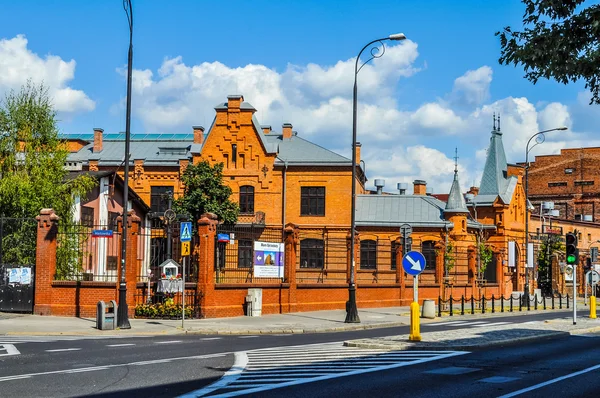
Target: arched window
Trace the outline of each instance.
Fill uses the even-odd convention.
[[[360,269],[377,269],[377,242],[374,240],[365,240],[360,242]]]
[[[300,268],[315,268],[322,269],[324,266],[324,241],[320,239],[304,239],[300,241]]]
[[[421,246],[421,251],[426,261],[426,266],[424,271],[435,271],[436,265],[436,260],[437,256],[435,248],[435,241],[424,241]]]
[[[254,214],[254,187],[250,186],[240,186],[240,193],[239,199],[240,213],[242,214]]]

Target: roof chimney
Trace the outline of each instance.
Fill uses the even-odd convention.
[[[272,130],[271,126],[269,125],[262,125],[261,127],[264,134],[269,134]]]
[[[360,142],[356,142],[356,164],[359,164],[360,166],[361,156],[361,149],[362,145]]]
[[[226,98],[228,98],[228,109],[235,109],[239,110],[244,99],[242,95],[230,95]]]
[[[377,190],[377,194],[380,195],[382,194],[382,190],[385,185],[385,180],[383,179],[375,179],[374,182],[375,187],[376,185]]]
[[[408,188],[408,184],[406,183],[397,183],[397,188],[398,190],[400,195],[405,195]]]
[[[94,153],[102,151],[103,147],[103,129],[101,128],[93,128],[94,134],[93,151]]]
[[[284,123],[282,126],[282,131],[283,139],[291,139],[293,135],[293,130],[292,132],[293,127],[291,123]]]
[[[204,138],[204,132],[205,130],[203,126],[193,126],[192,129],[193,129],[194,139],[194,144],[203,144]]]
[[[426,181],[422,180],[414,180],[413,183],[413,194],[416,195],[426,195]]]

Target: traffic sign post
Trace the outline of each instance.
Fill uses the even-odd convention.
[[[192,222],[181,222],[180,231],[180,242],[182,242],[181,255],[183,256],[182,261],[182,285],[183,283],[182,292],[182,329],[184,329],[185,315],[185,281],[186,259],[189,258],[190,252],[190,245],[192,234]]]
[[[414,251],[410,251],[405,254],[402,261],[402,265],[405,272],[410,275],[413,275],[413,301],[410,306],[410,312],[411,324],[409,340],[414,341],[421,341],[420,328],[420,320],[419,316],[420,314],[418,300],[418,275],[425,269],[426,261],[424,257],[420,252]]]

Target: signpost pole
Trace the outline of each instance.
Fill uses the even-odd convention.
[[[577,273],[576,266],[573,266],[573,325],[576,325],[577,321],[576,319],[577,315],[577,298],[576,294],[577,290]]]
[[[425,269],[426,261],[424,257],[421,253],[414,251],[410,251],[404,254],[402,264],[404,271],[413,276],[413,301],[410,305],[410,316],[411,322],[409,340],[412,341],[421,341],[420,328],[419,321],[420,323],[420,314],[418,300],[418,275]]]
[[[184,329],[185,315],[185,284],[186,266],[186,262],[187,256],[184,256],[182,260],[182,282],[183,286],[182,291],[182,329]]]

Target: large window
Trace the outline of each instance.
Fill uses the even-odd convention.
[[[485,281],[492,283],[496,283],[497,281],[496,275],[497,265],[496,257],[497,256],[493,255],[491,260],[488,264],[484,272],[483,278],[487,280]]]
[[[374,240],[365,240],[360,242],[360,269],[377,269],[377,242]]]
[[[435,271],[436,265],[436,260],[437,256],[435,248],[435,241],[424,241],[421,246],[422,253],[425,258],[426,262],[426,266],[424,271]]]
[[[238,240],[238,268],[251,268],[253,261],[253,240]]]
[[[301,215],[306,216],[325,216],[325,187],[301,187]]]
[[[109,211],[108,214],[108,229],[112,229],[113,231],[117,231],[118,229],[118,225],[117,218],[118,218],[120,214],[116,212],[113,212]]]
[[[172,186],[151,186],[151,212],[164,213],[168,207],[168,203],[170,198],[172,199],[174,190]]]
[[[241,186],[240,189],[239,199],[240,213],[245,214],[254,214],[254,187],[250,186]]]
[[[324,241],[319,239],[305,239],[300,242],[300,268],[315,268],[322,269],[324,266]]]

